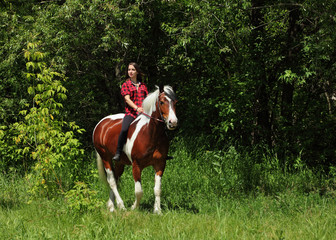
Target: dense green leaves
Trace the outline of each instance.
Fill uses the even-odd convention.
[[[151,1],[106,0],[102,1],[75,0],[71,1],[5,1],[1,6],[0,23],[0,52],[2,57],[0,61],[0,115],[2,120],[0,132],[1,152],[3,159],[2,170],[9,166],[17,147],[14,138],[17,134],[11,126],[18,122],[26,121],[26,128],[38,112],[45,120],[52,121],[51,117],[59,116],[60,122],[75,122],[87,132],[79,137],[79,141],[88,152],[92,151],[91,133],[95,125],[103,116],[123,111],[123,102],[119,93],[128,61],[137,61],[146,74],[145,80],[150,90],[161,82],[175,86],[179,99],[177,110],[180,124],[179,137],[203,135],[208,141],[205,147],[220,150],[229,146],[268,150],[274,152],[285,169],[294,164],[299,155],[308,166],[328,172],[335,163],[335,79],[336,5],[331,1],[304,0],[298,1],[266,1],[248,0],[196,1],[192,0],[178,1],[157,0]],[[29,42],[38,42],[40,47],[34,52],[23,50]],[[62,138],[72,138],[59,128]],[[55,142],[59,135],[55,134],[48,138]],[[32,79],[44,79],[50,82],[40,83]],[[25,106],[31,102],[32,95],[36,106]],[[48,131],[45,123],[40,137]],[[20,147],[22,154],[32,150]],[[19,162],[33,161],[23,158]]]
[[[26,66],[28,71],[26,75],[29,84],[28,93],[33,96],[31,105],[27,103],[25,108],[18,113],[23,116],[22,120],[14,123],[7,128],[5,127],[0,136],[5,146],[9,145],[10,149],[14,152],[5,151],[3,161],[4,167],[16,164],[16,168],[21,169],[19,164],[26,163],[27,167],[31,167],[31,173],[27,176],[32,196],[46,196],[51,197],[59,191],[63,191],[79,178],[80,174],[81,159],[83,158],[84,150],[80,148],[81,144],[75,137],[75,133],[84,131],[74,123],[63,121],[61,115],[62,102],[66,99],[66,94],[67,90],[62,85],[64,78],[63,74],[56,72],[43,61],[45,55],[40,51],[38,43],[28,43],[27,47],[24,51],[24,55],[27,60]],[[12,157],[11,162],[7,160],[10,155]],[[14,148],[8,143],[15,144]],[[25,162],[21,161],[26,158]]]

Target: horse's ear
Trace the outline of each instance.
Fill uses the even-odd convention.
[[[159,89],[160,93],[163,93],[164,91],[164,85],[162,84],[160,84]]]

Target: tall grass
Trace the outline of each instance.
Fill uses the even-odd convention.
[[[191,144],[177,138],[172,146],[170,155],[175,156],[173,160],[168,161],[162,182],[162,200],[163,215],[157,216],[152,214],[154,201],[154,170],[148,167],[143,171],[142,180],[144,196],[138,211],[129,211],[134,199],[134,183],[131,172],[131,168],[127,167],[119,185],[120,193],[128,210],[109,213],[106,208],[108,191],[104,185],[99,182],[92,154],[91,159],[92,164],[88,166],[87,175],[82,177],[86,184],[78,183],[72,191],[53,200],[41,199],[30,199],[27,193],[27,179],[14,172],[0,175],[0,239],[333,239],[336,234],[336,209],[335,178],[324,178],[305,167],[301,159],[297,159],[295,169],[283,168],[276,157],[264,154],[258,156],[238,150],[232,147],[224,150],[199,149],[202,144],[195,142]]]
[[[104,205],[92,211],[76,211],[69,209],[64,199],[53,200],[35,200],[29,204],[19,199],[24,199],[24,192],[17,191],[12,197],[13,201],[1,201],[0,213],[0,239],[334,239],[336,232],[336,201],[331,198],[324,198],[317,194],[312,194],[307,196],[290,193],[285,193],[275,198],[267,196],[249,197],[237,199],[227,198],[219,199],[213,203],[212,209],[196,213],[192,211],[180,209],[178,210],[166,209],[161,216],[153,215],[150,209],[143,208],[136,211],[118,211],[112,214],[107,211]],[[7,196],[7,200],[12,198]]]

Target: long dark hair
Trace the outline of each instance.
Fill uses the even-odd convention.
[[[140,68],[140,66],[136,63],[134,62],[132,62],[127,65],[126,74],[126,78],[129,78],[128,73],[128,66],[133,65],[136,70],[138,74],[137,75],[137,81],[139,82],[143,82],[143,80],[144,74]]]

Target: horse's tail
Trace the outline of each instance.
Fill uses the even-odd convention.
[[[97,164],[98,172],[99,176],[102,181],[103,182],[107,184],[107,180],[106,175],[105,168],[104,168],[102,159],[99,153],[96,150],[96,156]]]

